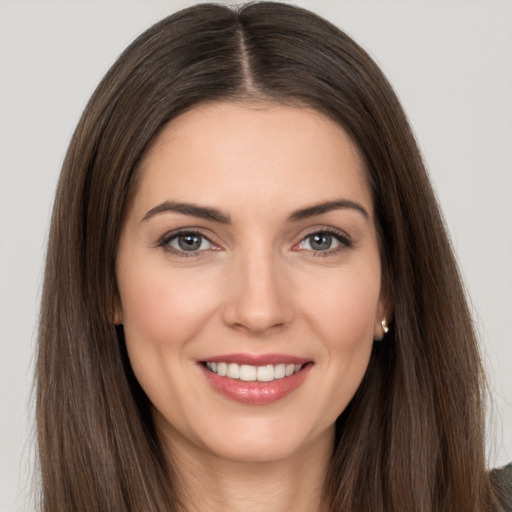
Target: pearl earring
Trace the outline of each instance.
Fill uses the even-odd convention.
[[[389,329],[386,319],[384,318],[381,322],[383,333],[381,336],[375,338],[375,341],[382,341],[385,335],[388,333]]]

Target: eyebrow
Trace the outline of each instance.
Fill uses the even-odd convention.
[[[362,214],[367,221],[370,217],[370,216],[366,209],[360,204],[356,202],[344,199],[338,199],[304,208],[296,211],[288,217],[288,222],[295,222],[335,210],[342,209],[352,209],[357,211]]]
[[[145,222],[156,215],[167,212],[174,212],[213,221],[223,224],[231,224],[231,220],[230,216],[215,208],[200,206],[189,203],[183,203],[171,201],[165,201],[147,212],[143,217],[141,222]],[[357,211],[362,214],[367,221],[370,217],[366,209],[360,204],[356,202],[344,199],[340,199],[322,203],[294,211],[287,219],[288,222],[296,222],[335,210],[342,209],[352,209]]]
[[[176,212],[181,214],[200,218],[217,222],[223,224],[230,224],[231,220],[229,216],[214,208],[199,206],[188,203],[182,203],[170,201],[165,201],[148,211],[143,217],[142,222],[148,221],[151,218],[158,214],[166,212]]]

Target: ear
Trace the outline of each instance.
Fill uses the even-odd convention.
[[[374,340],[379,341],[383,340],[390,327],[393,318],[394,308],[394,304],[387,287],[383,286],[381,290],[381,295],[377,307],[374,329]]]
[[[113,300],[113,304],[109,313],[109,317],[112,324],[116,326],[123,324],[123,315],[121,301],[118,293],[116,293]]]
[[[121,313],[115,312],[113,316],[113,318],[112,323],[116,326],[122,325],[123,323],[122,315],[120,314]]]

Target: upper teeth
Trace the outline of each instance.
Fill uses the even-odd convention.
[[[254,366],[234,363],[212,362],[207,362],[206,365],[213,373],[233,379],[239,379],[245,381],[257,381],[268,382],[290,376],[299,371],[303,366],[299,364],[280,364],[274,365]]]

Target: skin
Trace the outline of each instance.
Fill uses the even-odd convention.
[[[382,336],[381,321],[389,310],[381,284],[381,266],[371,197],[359,151],[341,127],[311,109],[270,104],[214,103],[198,106],[170,122],[153,141],[140,166],[140,178],[121,233],[117,262],[120,301],[114,321],[124,324],[127,348],[134,373],[153,404],[155,424],[163,446],[181,477],[179,483],[190,510],[320,510],[322,485],[333,445],[334,423],[355,393],[366,371],[374,339]],[[249,405],[226,398],[211,387],[199,363],[217,355],[236,353],[262,354],[277,353],[303,357],[312,362],[304,383],[283,399],[267,405]],[[181,212],[153,210],[167,200],[216,209],[231,220],[229,224]],[[293,213],[311,206],[342,199],[358,206],[338,208],[296,220],[289,220]],[[203,235],[199,250],[183,252],[174,233],[179,228]],[[334,231],[329,248],[319,250],[310,234]]]

